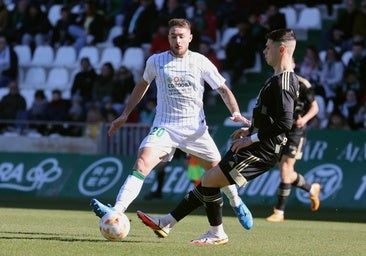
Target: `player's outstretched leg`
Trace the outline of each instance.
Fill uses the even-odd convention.
[[[147,214],[141,211],[137,211],[137,215],[146,226],[150,227],[159,238],[166,238],[168,235],[170,231],[170,229],[169,227],[165,227],[161,224],[160,217],[154,217]]]
[[[229,240],[227,235],[224,232],[222,235],[218,236],[219,235],[215,235],[210,231],[207,232],[207,233],[196,239],[190,241],[191,244],[200,245],[223,245],[227,244]]]
[[[310,194],[311,206],[312,211],[316,211],[318,210],[320,205],[320,201],[319,197],[320,195],[321,187],[319,183],[313,183],[311,186]]]
[[[100,202],[96,199],[92,199],[90,202],[90,205],[94,213],[100,218],[102,218],[106,213],[116,210],[110,205],[105,205]]]
[[[242,202],[238,205],[240,206],[232,207],[238,218],[241,224],[245,229],[250,230],[253,226],[253,218],[251,213],[247,206],[241,201]]]

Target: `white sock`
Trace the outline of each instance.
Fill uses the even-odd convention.
[[[143,185],[144,179],[143,181],[142,175],[139,177],[134,176],[136,175],[130,174],[125,181],[122,187],[121,187],[117,196],[116,201],[114,208],[118,211],[125,212],[128,207],[136,198],[139,194]]]
[[[314,193],[314,186],[312,184],[311,187],[310,192],[309,190],[310,195],[313,195]]]
[[[217,226],[210,226],[210,230],[212,234],[218,237],[226,236],[226,234],[223,227],[223,224],[221,224]]]
[[[160,221],[163,227],[165,227],[172,228],[177,222],[177,220],[170,214],[168,214],[160,218]]]
[[[276,212],[281,215],[284,215],[284,211],[282,210],[280,210],[276,209]]]
[[[230,204],[232,207],[236,207],[239,206],[242,201],[238,194],[238,192],[235,184],[234,184],[232,185],[231,185],[221,188],[221,192],[222,190],[225,195],[226,195],[230,202]]]

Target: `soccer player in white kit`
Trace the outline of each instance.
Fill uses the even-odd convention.
[[[219,151],[208,131],[203,106],[204,81],[208,82],[212,89],[217,91],[232,115],[231,120],[248,124],[248,120],[241,115],[237,102],[233,94],[226,84],[224,79],[212,62],[202,54],[188,50],[192,38],[190,21],[183,19],[171,19],[169,23],[169,36],[170,50],[148,57],[142,79],[137,83],[121,115],[113,121],[108,133],[112,137],[121,126],[125,124],[129,115],[143,97],[148,89],[151,82],[155,79],[157,90],[157,103],[155,119],[149,133],[140,144],[138,156],[131,173],[126,179],[119,192],[114,206],[106,206],[96,199],[92,199],[90,204],[94,212],[100,218],[110,211],[114,210],[124,212],[140,192],[145,178],[157,164],[163,161],[170,161],[174,154],[176,147],[196,158],[197,162],[206,170],[216,166],[221,159]],[[239,196],[235,184],[221,189],[228,198],[242,226],[247,229],[251,229],[253,224],[252,215]],[[163,233],[159,236],[165,237]]]

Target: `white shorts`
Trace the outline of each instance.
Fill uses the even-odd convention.
[[[183,151],[191,155],[193,155],[211,162],[217,161],[221,160],[221,156],[219,151],[216,145],[208,131],[208,127],[204,124],[197,129],[177,127],[152,127],[149,133],[140,144],[140,148],[148,147],[155,148],[167,153],[169,155],[162,161],[171,161],[175,152],[175,149],[178,148]]]

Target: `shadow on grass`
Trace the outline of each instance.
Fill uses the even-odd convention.
[[[285,217],[285,219],[331,221],[343,222],[366,223],[366,211],[346,208],[324,208],[320,207],[319,211],[313,212],[308,207],[287,207]],[[13,208],[46,209],[78,210],[83,211],[91,211],[89,204],[89,198],[81,199],[58,199],[48,198],[20,197],[8,197],[0,197],[0,207]],[[177,203],[157,200],[147,201],[137,200],[131,204],[127,212],[136,212],[136,210],[143,210],[144,212],[158,214],[165,214],[173,210]],[[265,218],[272,214],[272,210],[270,206],[252,205],[248,205],[252,213],[254,218]],[[223,216],[236,216],[229,205],[225,205],[223,209]],[[205,215],[205,211],[204,208],[200,208],[191,213],[197,215]]]

